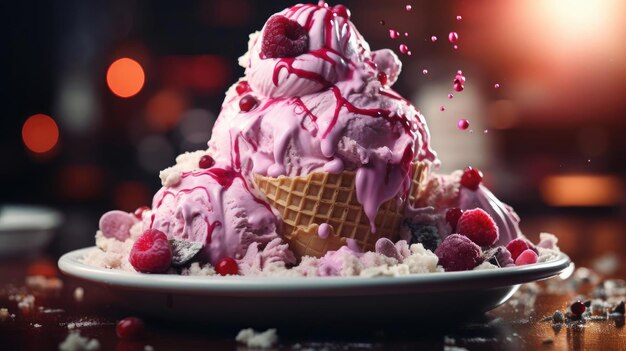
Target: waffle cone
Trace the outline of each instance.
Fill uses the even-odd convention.
[[[277,178],[255,175],[255,182],[258,189],[272,206],[279,212],[284,225],[283,229],[284,237],[289,243],[292,250],[298,257],[307,256],[321,257],[328,251],[336,250],[347,243],[347,239],[353,239],[362,250],[374,250],[374,245],[379,238],[386,237],[392,240],[397,240],[407,201],[399,197],[395,197],[383,203],[380,207],[375,218],[376,233],[371,232],[370,222],[356,196],[356,188],[355,183],[356,173],[352,171],[345,171],[338,174],[323,172],[312,173],[306,176],[292,177],[281,176]],[[408,195],[408,202],[412,204],[419,195],[420,185],[427,173],[428,168],[426,163],[413,163],[411,185]],[[319,224],[327,223],[330,228],[330,235],[324,239],[318,235]]]

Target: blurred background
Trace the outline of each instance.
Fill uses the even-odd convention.
[[[342,1],[352,11],[352,19],[374,50],[389,47],[396,51],[405,65],[395,89],[414,103],[426,115],[444,172],[470,165],[482,169],[493,192],[515,208],[522,218],[522,229],[534,240],[542,230],[559,235],[562,249],[576,257],[611,257],[611,252],[624,249],[626,206],[626,2],[621,0],[381,1]],[[261,29],[268,16],[297,2],[287,1],[218,0],[180,1],[107,1],[3,2],[1,11],[2,41],[0,92],[2,111],[0,134],[1,176],[0,202],[47,205],[61,210],[66,220],[49,250],[52,254],[92,244],[100,213],[115,208],[129,211],[151,202],[151,196],[160,186],[158,171],[174,163],[175,156],[182,152],[205,148],[226,89],[244,74],[236,59],[246,51],[248,34]],[[454,91],[452,82],[459,69],[467,79],[462,92]],[[458,128],[460,118],[470,123],[465,131]],[[399,45],[406,44],[411,54],[401,54]],[[458,40],[452,44],[448,33],[457,32]]]

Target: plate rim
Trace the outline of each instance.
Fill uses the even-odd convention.
[[[446,291],[457,289],[461,286],[479,289],[497,288],[531,282],[556,276],[568,268],[572,263],[569,257],[561,251],[558,259],[529,265],[488,270],[413,274],[405,276],[391,277],[387,276],[373,277],[268,277],[220,276],[186,276],[167,274],[145,274],[97,267],[88,265],[78,261],[86,252],[99,249],[93,246],[68,252],[59,258],[58,265],[63,273],[80,279],[128,290],[149,290],[163,292],[220,295],[258,296],[296,294],[343,294],[372,295],[379,294],[381,290],[396,289],[395,291]]]

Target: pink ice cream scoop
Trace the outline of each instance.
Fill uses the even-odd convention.
[[[173,186],[166,186],[157,192],[153,200],[151,216],[143,216],[143,229],[151,228],[160,230],[170,239],[176,239],[203,244],[203,258],[213,264],[225,257],[242,258],[251,243],[265,244],[278,237],[276,233],[277,219],[268,206],[251,195],[240,174],[227,167],[216,166],[182,173],[179,183]]]

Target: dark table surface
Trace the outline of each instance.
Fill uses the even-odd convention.
[[[461,322],[437,321],[430,323],[378,326],[374,325],[351,328],[343,326],[322,326],[311,328],[300,328],[296,326],[284,326],[278,328],[279,342],[274,349],[283,350],[552,350],[626,350],[626,335],[623,315],[609,314],[610,308],[626,298],[626,286],[622,279],[626,276],[624,245],[626,241],[623,220],[600,219],[597,227],[601,234],[594,232],[593,226],[580,231],[575,224],[563,234],[559,234],[561,246],[572,258],[578,267],[595,267],[591,270],[579,269],[567,280],[556,277],[542,282],[523,285],[508,302],[492,311]],[[240,327],[220,325],[219,321],[211,321],[204,324],[183,325],[146,319],[146,331],[139,341],[120,341],[115,333],[115,323],[130,314],[115,304],[115,298],[99,286],[61,275],[56,268],[56,257],[38,256],[33,258],[0,260],[0,307],[8,310],[9,316],[0,320],[0,350],[55,350],[71,331],[79,331],[81,335],[98,340],[102,350],[246,350],[245,346],[236,343],[235,337]],[[556,310],[567,311],[569,305],[577,299],[586,300],[592,299],[597,306],[603,301],[609,310],[596,309],[584,318],[555,323],[550,318]],[[525,229],[554,227],[554,219],[543,218],[528,222]],[[29,294],[35,297],[33,307],[18,307],[18,301]],[[77,299],[75,295],[78,286],[84,291],[83,299]],[[605,249],[602,243],[609,241],[614,246]],[[32,278],[37,275],[45,275],[47,280]]]

